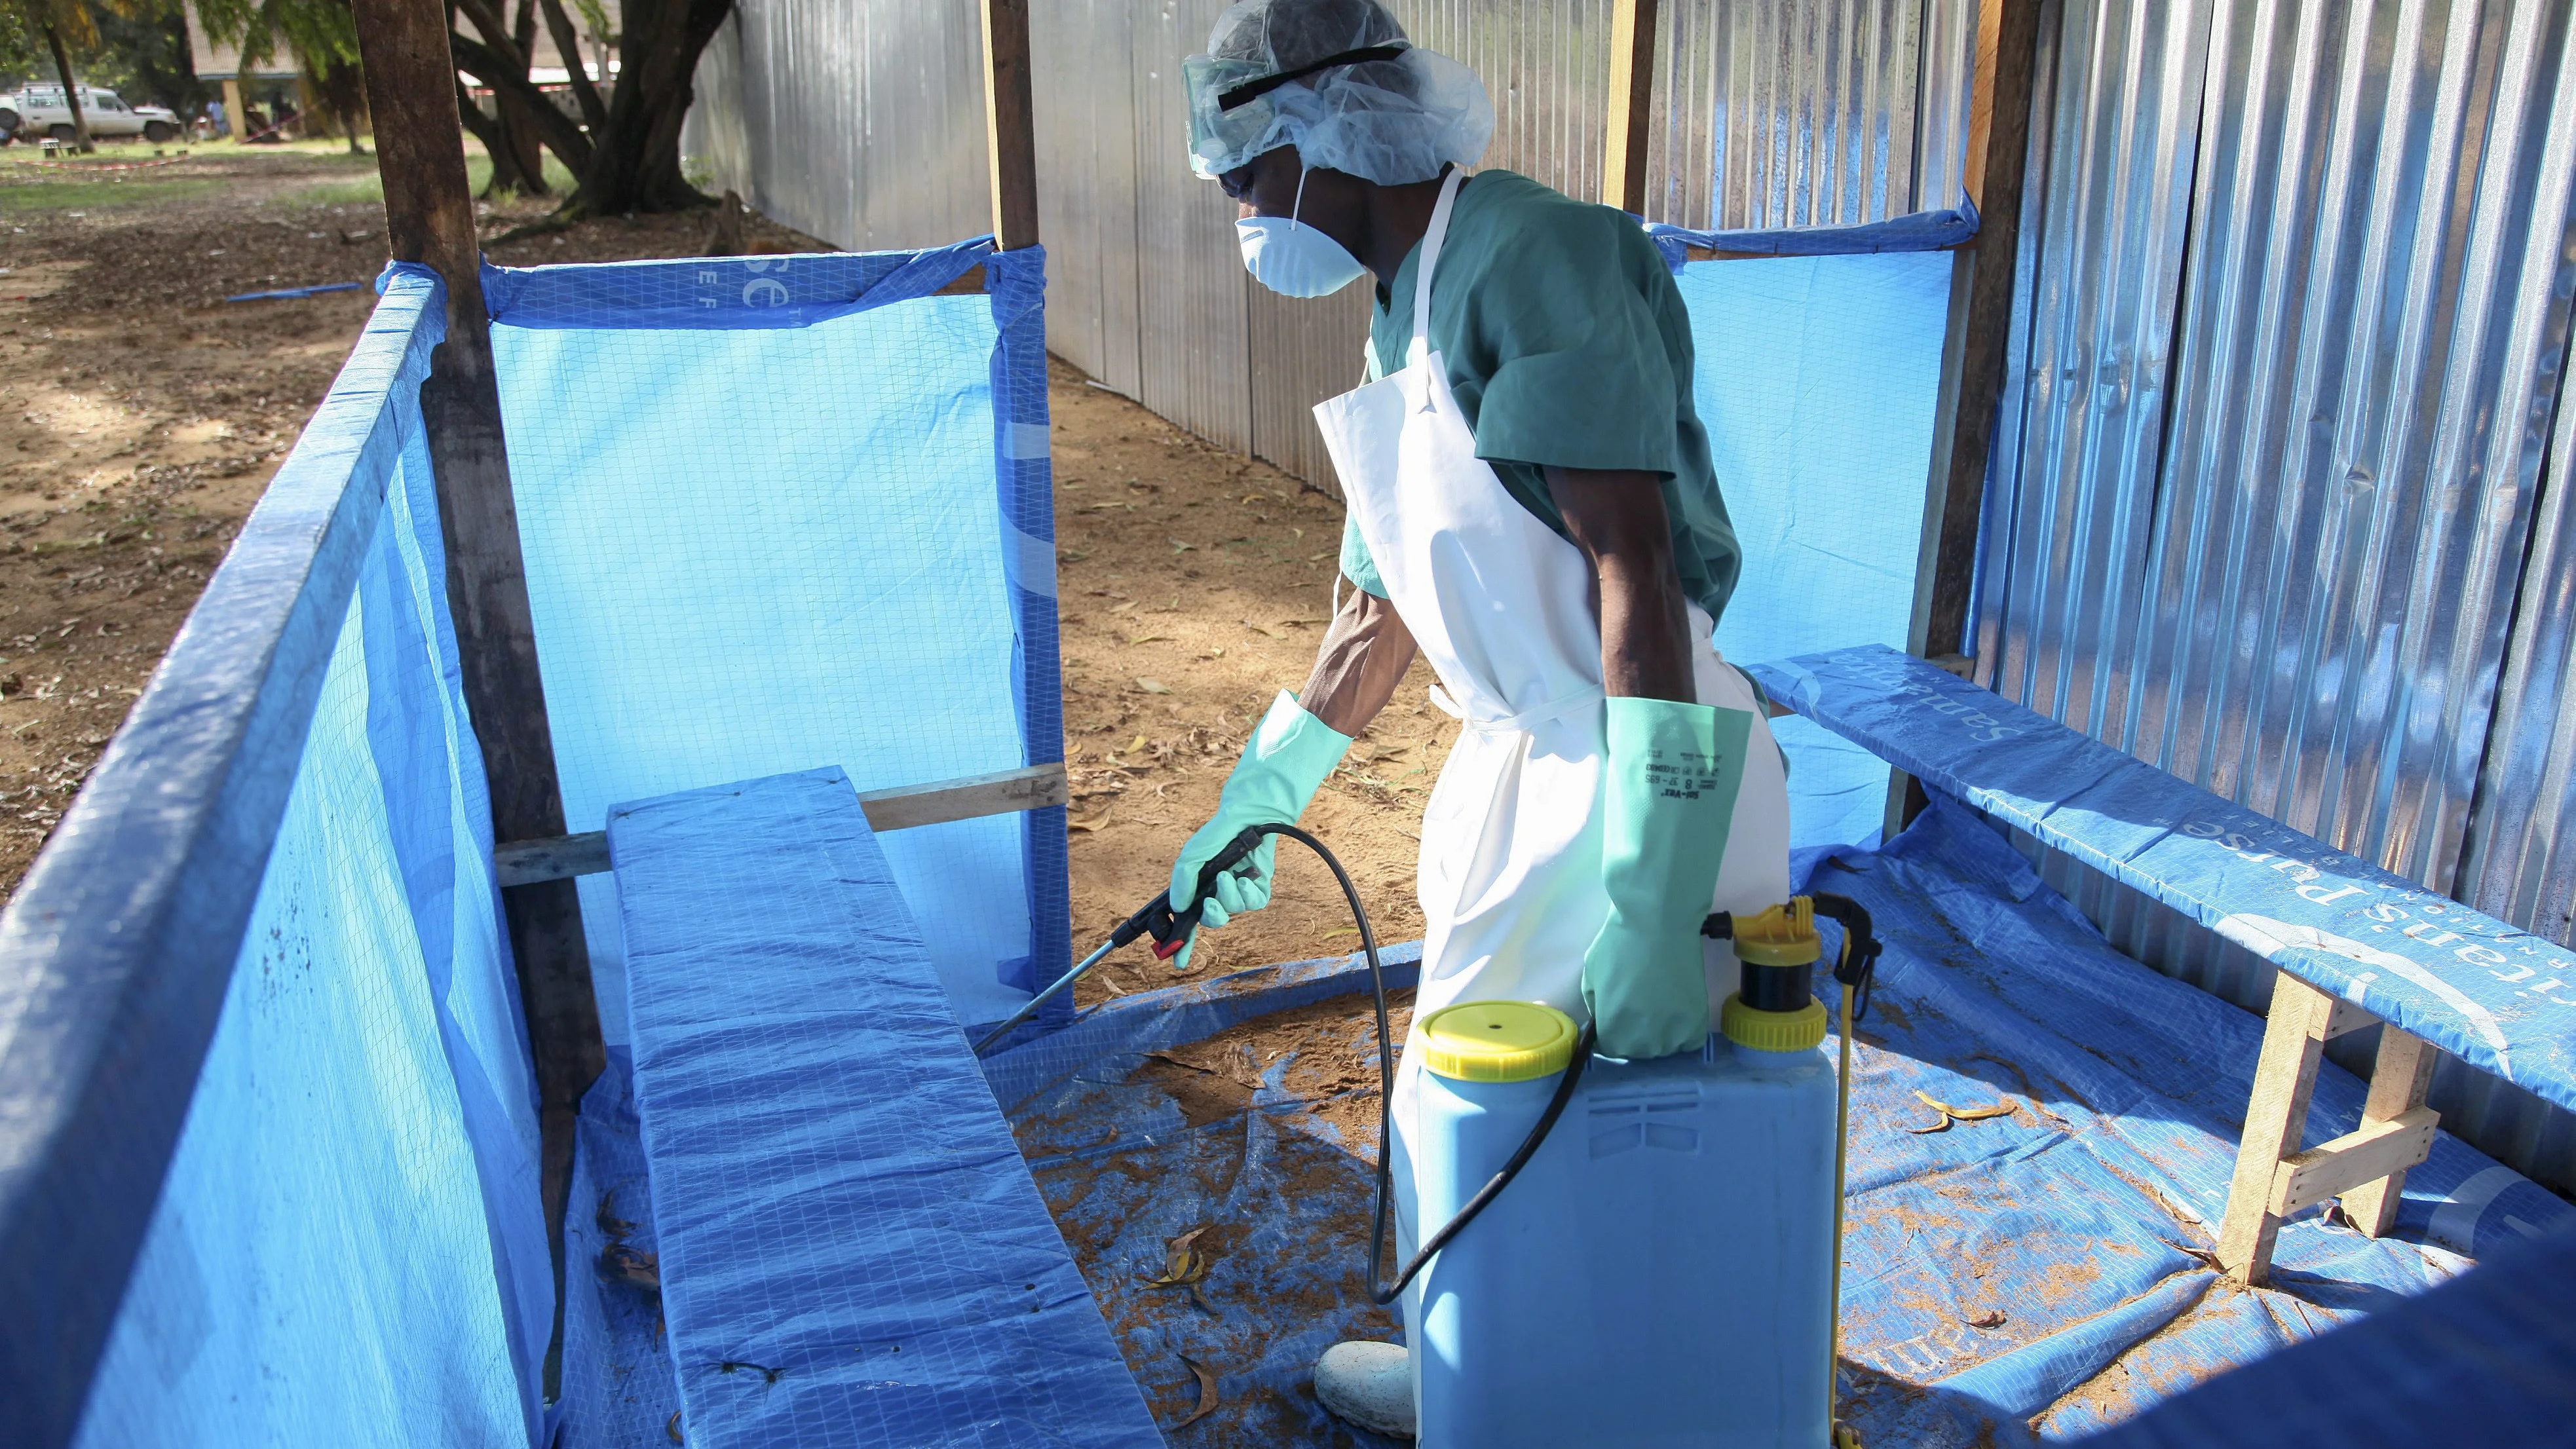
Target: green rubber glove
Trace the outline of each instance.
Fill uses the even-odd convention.
[[[1711,1028],[1701,932],[1728,842],[1753,717],[1744,711],[1642,698],[1607,699],[1603,876],[1610,914],[1584,956],[1583,989],[1602,1054],[1635,1060],[1700,1049]]]
[[[1168,893],[1174,911],[1186,910],[1195,899],[1200,870],[1247,826],[1265,823],[1294,823],[1353,742],[1304,709],[1292,693],[1282,691],[1256,730],[1224,787],[1214,816],[1187,840],[1174,866]],[[1265,838],[1241,863],[1220,875],[1201,911],[1201,926],[1220,929],[1234,916],[1269,904],[1276,839]],[[1187,971],[1195,939],[1174,960],[1174,969]]]

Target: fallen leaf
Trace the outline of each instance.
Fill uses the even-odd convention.
[[[1265,495],[1258,493],[1252,493],[1244,496],[1241,502],[1247,504],[1264,501]]]
[[[1933,1098],[1918,1089],[1914,1094],[1924,1104],[1957,1120],[1966,1121],[1984,1120],[2009,1115],[2013,1109],[2008,1101],[1972,1108],[1960,1108]]]
[[[1242,622],[1243,626],[1265,637],[1276,639],[1284,638],[1285,636],[1272,629],[1247,620]]]
[[[1170,637],[1151,633],[1147,633],[1129,637],[1127,642],[1131,646],[1139,645],[1149,642],[1168,642]]]
[[[1104,809],[1100,814],[1089,819],[1078,819],[1068,818],[1067,826],[1068,832],[1096,832],[1104,828],[1109,822],[1112,812]]]
[[[1139,689],[1150,694],[1168,694],[1173,692],[1170,686],[1149,678],[1138,677],[1134,682]]]
[[[1131,600],[1125,603],[1114,606],[1109,612],[1114,614],[1130,612],[1138,606],[1137,601]]]
[[[1218,659],[1224,656],[1225,650],[1221,647],[1214,647],[1197,657],[1204,659]]]
[[[1968,1326],[1980,1329],[1992,1329],[2000,1327],[2007,1321],[2007,1315],[1999,1310],[1990,1310],[1984,1313],[1966,1320]]]
[[[1147,737],[1141,733],[1117,752],[1122,754],[1131,753],[1144,747],[1147,742]]]
[[[1173,554],[1177,555],[1193,550],[1194,545],[1174,540],[1172,550]]]
[[[1175,1237],[1167,1245],[1166,1275],[1176,1280],[1186,1272],[1191,1256],[1191,1245],[1208,1230],[1204,1224]]]
[[[1324,933],[1323,938],[1328,940],[1342,936],[1359,934],[1357,927],[1331,929]]]
[[[1190,1415],[1171,1427],[1175,1429],[1194,1423],[1212,1413],[1219,1405],[1216,1377],[1209,1368],[1186,1355],[1180,1355],[1181,1362],[1193,1371],[1199,1386],[1199,1401]]]
[[[681,1412],[675,1411],[670,1417],[666,1424],[666,1434],[674,1444],[684,1443],[680,1429]]]
[[[1327,551],[1309,555],[1306,561],[1311,562],[1319,561],[1336,556],[1337,551]]]
[[[1940,1114],[1938,1121],[1930,1126],[1905,1129],[1913,1135],[1925,1135],[1946,1131],[1954,1122],[1984,1120],[2009,1115],[2012,1109],[2008,1102],[1973,1108],[1959,1108],[1932,1097],[1917,1089],[1914,1094],[1919,1100]]]

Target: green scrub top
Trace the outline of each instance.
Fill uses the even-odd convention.
[[[1614,208],[1580,202],[1508,170],[1485,170],[1460,187],[1437,266],[1428,334],[1482,457],[1517,501],[1562,537],[1568,532],[1544,480],[1543,466],[1660,473],[1682,588],[1717,620],[1738,580],[1741,557],[1692,399],[1694,352],[1686,307],[1660,253],[1639,225]],[[1392,283],[1377,289],[1369,359],[1372,380],[1400,369],[1410,342],[1419,245]],[[1340,569],[1355,586],[1383,598],[1385,587],[1358,529],[1346,522]]]

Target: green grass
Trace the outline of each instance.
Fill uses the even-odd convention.
[[[76,173],[42,172],[31,166],[0,169],[0,215],[38,211],[112,209],[162,204],[207,193],[226,184],[221,177],[157,176],[149,171],[86,176]],[[9,171],[24,171],[25,175],[10,175]]]

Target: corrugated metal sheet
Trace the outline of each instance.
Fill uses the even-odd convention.
[[[738,0],[733,17],[701,62],[696,83],[704,89],[683,138],[687,154],[764,214],[843,248],[884,249],[935,244],[990,230],[979,11],[971,0],[870,0],[865,4],[823,4],[805,0]],[[711,103],[728,90],[733,101],[729,113]]]
[[[2559,742],[2569,643],[2561,497],[2536,537],[2530,525],[2566,359],[2570,253],[2570,7],[2547,0],[2278,4],[2241,0],[2066,0],[2050,7],[2046,126],[2036,128],[2023,253],[2028,276],[1995,476],[1979,673],[2002,692],[2331,843],[2563,939],[2573,857],[2558,854],[2570,760]],[[2127,951],[2258,1010],[2271,980],[2262,964],[2087,871],[2047,873]],[[2452,1126],[2535,1175],[2576,1186],[2576,1126],[2520,1091],[2449,1065],[2436,1092]],[[2500,675],[2513,681],[2490,741]]]
[[[1052,0],[1031,10],[1034,103],[1049,123],[1038,128],[1041,235],[1049,250],[1048,340],[1053,351],[1103,384],[1133,398],[1141,391],[1136,184],[1139,132],[1130,57],[1137,7],[1120,0]]]

